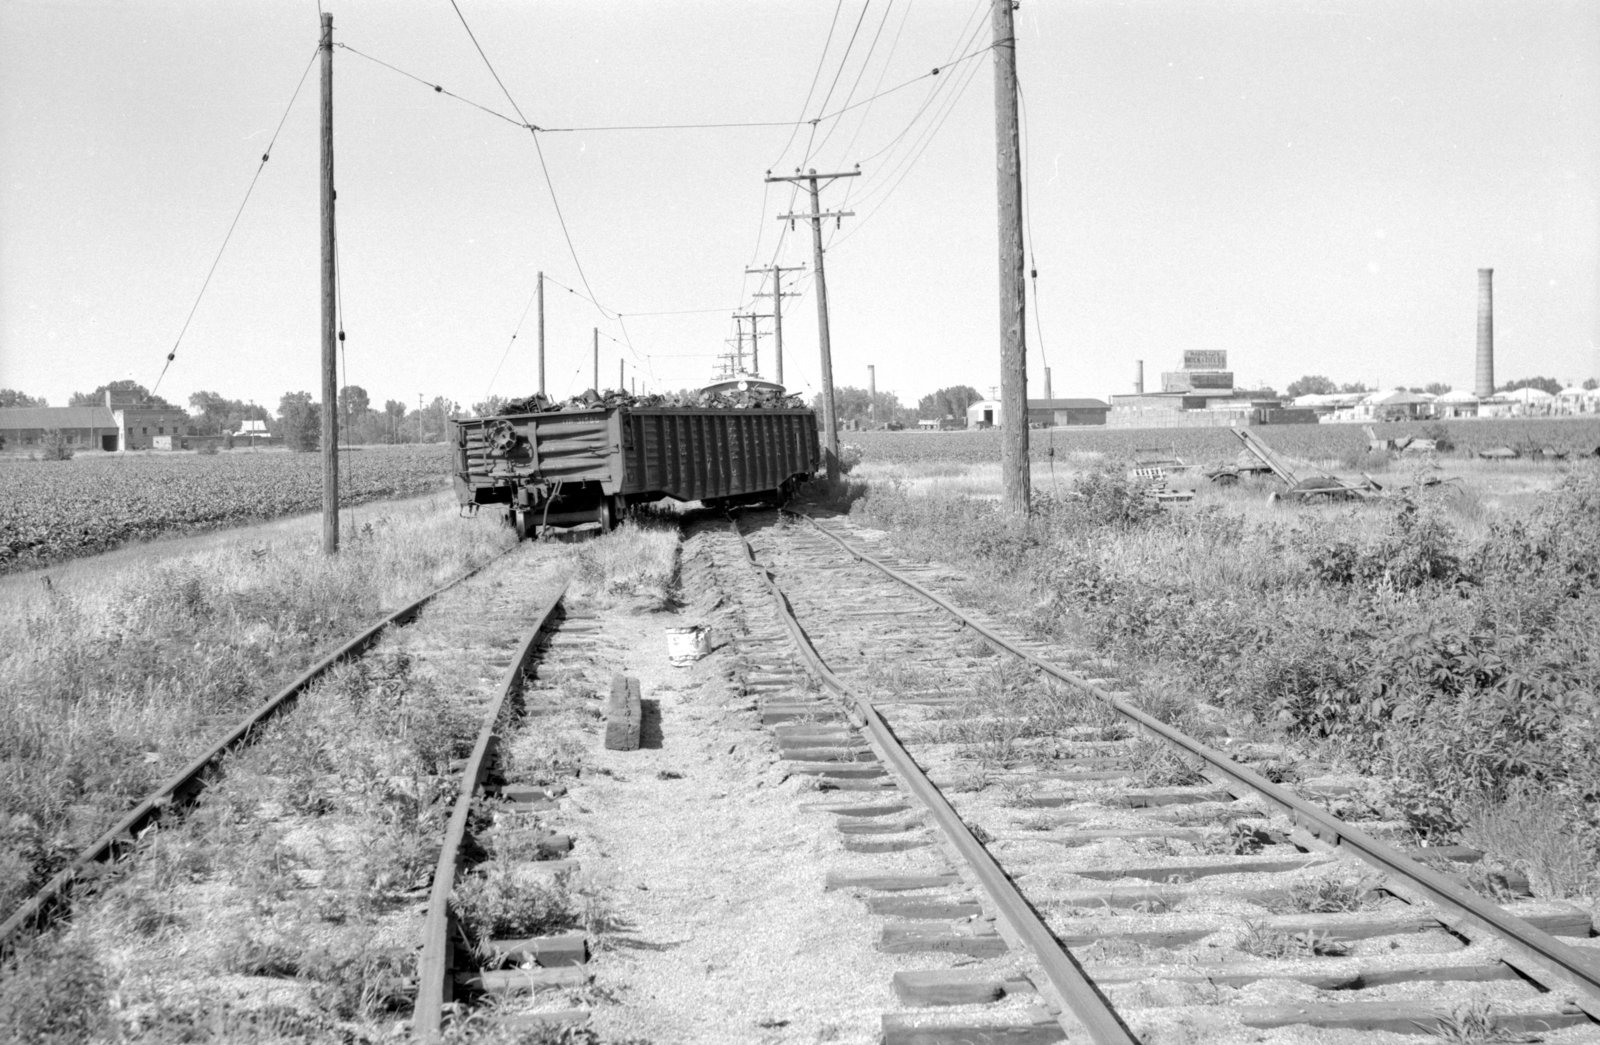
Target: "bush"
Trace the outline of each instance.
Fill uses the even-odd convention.
[[[68,443],[62,432],[56,428],[46,431],[41,442],[41,448],[39,454],[40,460],[55,461],[63,461],[72,459],[75,451]]]

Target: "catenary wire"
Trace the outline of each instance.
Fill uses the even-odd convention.
[[[306,66],[263,154],[241,202],[234,215],[217,253],[210,266],[197,295],[151,391],[151,395],[155,394],[174,358],[233,234],[263,170],[270,158],[272,150],[321,48],[319,43]]]

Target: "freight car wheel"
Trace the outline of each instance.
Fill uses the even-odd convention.
[[[617,498],[610,496],[603,496],[600,501],[597,518],[603,533],[608,533],[615,529],[620,513]]]
[[[526,510],[514,510],[514,526],[519,541],[528,539],[534,530],[533,512]]]

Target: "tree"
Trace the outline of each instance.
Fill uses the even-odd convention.
[[[1535,388],[1546,392],[1552,395],[1558,395],[1562,389],[1561,383],[1553,378],[1540,376],[1509,381],[1501,386],[1497,391],[1506,392],[1513,391],[1523,388]]]
[[[505,397],[497,395],[491,395],[486,400],[471,405],[471,411],[474,416],[481,417],[495,416],[503,412],[509,400]]]
[[[111,391],[114,402],[133,403],[177,410],[179,408],[161,397],[154,395],[144,386],[130,379],[123,379],[99,386],[91,393],[74,393],[70,396],[68,405],[73,407],[104,406],[106,401],[106,393]]]
[[[960,385],[943,388],[923,397],[919,402],[917,412],[919,417],[931,419],[943,419],[947,417],[963,419],[969,406],[983,398],[978,391],[970,386]]]
[[[1297,398],[1304,395],[1318,395],[1331,394],[1337,392],[1337,387],[1333,381],[1323,375],[1306,375],[1292,382],[1287,386],[1286,395],[1290,398]]]
[[[404,441],[405,423],[407,408],[403,401],[387,400],[384,409],[384,413],[387,423],[387,441],[392,442],[399,442]]]
[[[1452,391],[1452,387],[1449,383],[1436,382],[1432,382],[1425,385],[1422,390],[1428,394],[1436,396],[1443,395]]]
[[[1600,381],[1592,377],[1587,379],[1583,382],[1581,387],[1586,390],[1592,390],[1600,386]]]
[[[1372,392],[1376,390],[1361,382],[1344,383],[1338,387],[1337,392],[1341,394],[1363,394]]]
[[[42,397],[32,397],[17,390],[7,388],[0,390],[0,408],[29,407],[47,407],[49,403]]]
[[[320,405],[313,401],[309,392],[284,393],[279,406],[280,430],[288,449],[299,452],[315,451],[319,448],[321,431]]]
[[[195,435],[214,435],[234,432],[240,429],[245,420],[270,420],[271,413],[258,404],[229,399],[215,392],[199,391],[189,397],[191,419]]]

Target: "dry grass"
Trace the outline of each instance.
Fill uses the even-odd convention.
[[[641,598],[655,609],[670,609],[678,603],[679,533],[676,522],[672,517],[646,513],[634,516],[628,523],[609,533],[584,542],[577,548],[577,567],[574,579],[578,590],[603,607],[618,598]]]
[[[91,559],[8,586],[10,612],[0,622],[0,689],[10,698],[0,705],[0,860],[0,911],[8,911],[141,796],[200,752],[224,729],[315,659],[371,621],[507,547],[511,535],[488,519],[459,520],[449,497],[443,495],[381,511],[366,510],[367,521],[332,560],[320,555],[317,523],[241,531],[212,550],[184,555],[121,556],[98,567]]]

